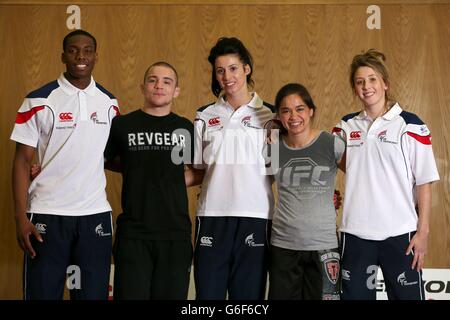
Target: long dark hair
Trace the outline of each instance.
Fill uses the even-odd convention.
[[[234,37],[229,38],[225,37],[220,37],[214,47],[211,48],[210,53],[208,59],[212,67],[211,88],[213,94],[218,97],[221,91],[221,88],[216,78],[215,71],[215,62],[218,57],[229,54],[237,54],[242,62],[246,65],[250,65],[250,72],[247,76],[247,84],[253,87],[254,83],[251,77],[253,70],[253,59],[250,53],[240,40]]]

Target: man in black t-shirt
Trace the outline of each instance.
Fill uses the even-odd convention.
[[[113,251],[115,264],[114,281],[114,299],[186,299],[188,291],[192,256],[191,227],[186,186],[192,185],[195,179],[195,171],[189,167],[185,170],[186,166],[192,162],[193,147],[191,141],[193,134],[193,126],[190,121],[171,112],[172,101],[179,95],[178,78],[176,70],[167,62],[158,62],[147,68],[141,88],[144,99],[143,108],[114,119],[105,153],[107,169],[118,169],[118,164],[123,175],[122,196],[122,212],[117,219],[117,230]]]

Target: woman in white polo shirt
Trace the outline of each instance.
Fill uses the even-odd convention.
[[[220,38],[211,50],[208,59],[212,67],[212,77],[211,90],[218,100],[199,109],[194,123],[195,129],[195,168],[204,170],[204,178],[197,211],[197,232],[194,256],[194,274],[197,299],[225,299],[227,294],[230,300],[253,299],[264,299],[267,272],[267,255],[268,235],[273,207],[273,198],[271,186],[271,178],[265,174],[265,165],[262,151],[265,141],[264,126],[273,116],[272,106],[264,102],[255,92],[251,92],[249,88],[253,83],[252,79],[253,63],[251,55],[240,40],[236,38]]]
[[[439,179],[431,144],[431,136],[428,128],[417,115],[404,111],[398,102],[392,101],[389,96],[390,83],[384,53],[371,49],[354,57],[350,67],[350,83],[354,93],[362,103],[362,111],[344,116],[334,131],[346,140],[346,163],[345,194],[341,232],[342,251],[341,255],[342,279],[342,299],[376,299],[376,274],[379,266],[382,269],[389,299],[424,299],[423,281],[421,273],[427,248],[431,207],[431,183]]]

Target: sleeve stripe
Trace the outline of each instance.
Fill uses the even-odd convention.
[[[116,106],[114,105],[112,106],[116,113],[116,116],[119,116],[120,114],[119,108]]]
[[[339,133],[343,130],[341,128],[335,127],[332,129],[332,133]]]
[[[32,108],[31,110],[21,113],[17,113],[15,123],[18,124],[22,124],[26,122],[32,118],[36,113],[44,109],[46,107],[43,105],[39,106],[37,106]]]
[[[427,145],[431,145],[431,135],[423,136],[410,132],[407,132],[407,134],[416,140],[423,144]]]

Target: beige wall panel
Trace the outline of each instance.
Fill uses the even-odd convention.
[[[433,135],[433,146],[442,181],[433,185],[433,213],[431,219],[431,233],[426,267],[450,268],[450,187],[449,183],[450,135],[449,124],[450,86],[450,4],[381,5],[381,30],[367,30],[367,5],[344,5],[331,1],[329,5],[211,5],[207,4],[187,5],[81,5],[81,26],[95,35],[98,41],[99,60],[94,72],[95,79],[118,97],[122,113],[127,113],[143,105],[139,87],[147,66],[158,60],[167,60],[177,68],[182,91],[174,106],[174,111],[192,120],[197,108],[215,100],[210,91],[211,70],[207,58],[210,49],[219,36],[238,36],[253,53],[255,89],[265,100],[272,103],[278,89],[287,82],[301,82],[309,88],[318,107],[316,126],[329,131],[344,114],[358,110],[359,106],[351,91],[348,81],[348,67],[354,55],[364,49],[377,48],[385,52],[390,69],[392,94],[410,111],[418,114],[429,126]],[[11,172],[14,144],[9,139],[18,107],[27,93],[56,78],[64,68],[60,60],[62,39],[66,33],[66,5],[0,5],[0,42],[5,47],[0,64],[0,85],[2,89],[0,115],[1,157],[0,203],[0,299],[21,298],[22,255],[16,243],[11,188]],[[120,212],[121,176],[109,172],[107,191],[116,217]],[[191,217],[195,216],[196,198],[199,188],[191,188],[189,192]],[[338,187],[343,190],[343,175],[339,174]]]

